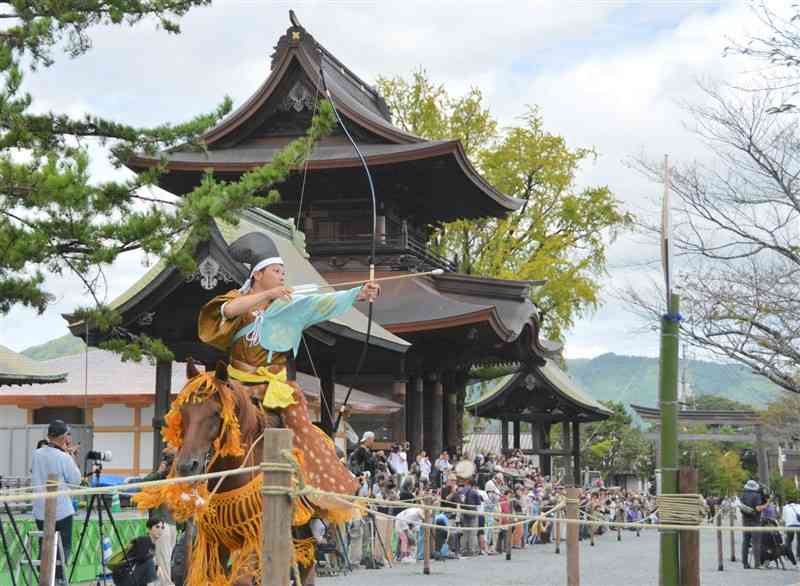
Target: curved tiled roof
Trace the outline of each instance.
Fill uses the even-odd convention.
[[[0,395],[0,405],[41,398],[53,403],[82,405],[83,397],[94,402],[100,401],[104,403],[151,402],[155,392],[155,367],[145,361],[138,363],[130,361],[123,362],[119,356],[111,352],[92,348],[87,355],[83,353],[61,357],[35,364],[43,371],[64,373],[58,381],[45,385],[38,382],[23,386],[13,385],[3,389]],[[388,399],[374,396],[354,388],[348,405],[356,413],[389,414],[398,411],[403,406]],[[319,403],[321,388],[319,378],[298,372],[297,381],[311,403]],[[186,369],[184,363],[175,363],[172,368],[171,389],[174,395],[186,384]],[[342,404],[347,391],[347,386],[336,384],[335,389],[336,404]]]
[[[592,397],[551,359],[546,359],[543,366],[528,366],[518,372],[509,374],[486,382],[488,388],[475,400],[465,405],[465,410],[475,415],[490,418],[519,419],[525,421],[547,420],[551,422],[569,420],[589,421],[606,419],[613,413]],[[509,401],[513,393],[516,397],[516,401]]]
[[[66,376],[64,371],[49,366],[45,363],[35,361],[4,346],[0,345],[0,385],[43,384],[55,383],[65,380]]]

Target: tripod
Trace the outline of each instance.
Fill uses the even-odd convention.
[[[14,533],[21,547],[30,569],[33,576],[38,583],[38,576],[29,550],[25,545],[21,533],[8,503],[3,502],[4,510],[8,518]],[[2,521],[0,521],[0,539],[5,555],[6,562],[12,586],[17,586],[15,573],[12,564],[10,548]],[[2,489],[3,483],[3,479],[0,475],[0,489]],[[27,577],[24,583],[29,584]]]
[[[102,551],[104,539],[103,526],[103,508],[106,512],[114,534],[125,558],[125,563],[130,567],[132,567],[123,542],[118,530],[110,508],[102,494],[92,494],[88,504],[83,525],[75,553],[73,557],[73,564],[70,573],[69,581],[72,583],[78,557],[80,553],[89,524],[92,512],[96,506],[100,544],[101,572],[97,577],[96,586],[100,586],[102,580],[103,586],[107,586],[107,573],[106,561]],[[102,469],[102,462],[96,459],[93,463],[93,473],[95,480],[95,486],[99,486]]]

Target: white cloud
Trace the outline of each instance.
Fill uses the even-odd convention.
[[[260,2],[230,0],[194,10],[182,21],[183,35],[170,36],[146,23],[132,29],[106,28],[93,32],[94,50],[74,61],[60,56],[54,67],[28,75],[27,86],[37,97],[36,109],[58,108],[76,114],[89,111],[139,125],[182,120],[215,107],[226,93],[239,104],[267,77],[273,44],[289,25],[288,8],[293,5],[303,25],[326,47],[368,81],[379,75],[404,75],[421,65],[456,95],[473,85],[481,88],[492,110],[507,125],[530,104],[541,105],[547,129],[564,135],[573,146],[596,146],[601,157],[580,174],[582,184],[607,184],[632,210],[649,210],[660,193],[660,186],[649,184],[622,163],[643,150],[659,157],[666,151],[678,158],[691,158],[703,152],[680,123],[685,118],[676,101],[696,99],[695,78],[708,75],[732,79],[745,68],[740,60],[722,57],[722,48],[754,20],[744,4],[527,1],[498,3],[482,1]],[[610,351],[652,355],[657,349],[657,333],[650,337],[632,333],[640,324],[607,294],[602,309],[578,323],[568,337],[567,354],[574,356]],[[47,281],[62,298],[41,318],[18,308],[1,320],[0,343],[19,349],[66,332],[60,314],[86,302],[76,280],[65,278]],[[637,277],[625,266],[650,255],[640,238],[626,237],[611,247],[611,284]],[[109,271],[112,299],[144,271],[138,258],[129,255]],[[99,163],[93,168],[99,178],[109,178],[115,171]]]

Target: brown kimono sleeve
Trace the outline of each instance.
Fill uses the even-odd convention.
[[[222,308],[225,303],[239,296],[238,290],[233,290],[225,294],[217,296],[202,307],[198,319],[198,337],[204,342],[224,352],[228,351],[234,334],[243,326],[243,316],[226,319],[222,314]]]

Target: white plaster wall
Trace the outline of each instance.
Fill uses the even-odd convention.
[[[5,405],[0,407],[0,427],[11,426],[23,426],[27,424],[27,410],[16,407],[16,406]]]
[[[152,470],[153,432],[144,432],[141,434],[140,453],[140,468],[147,471]],[[144,418],[143,423],[144,425]]]
[[[152,420],[154,416],[154,405],[149,405],[141,408],[141,425],[148,426],[152,424]]]
[[[133,409],[124,405],[111,404],[94,409],[93,416],[94,426],[98,427],[111,426],[125,426],[133,425],[134,421]]]
[[[105,467],[117,469],[129,469],[133,467],[133,432],[94,432],[93,449],[101,451],[111,450],[113,455],[112,461],[104,464]]]

